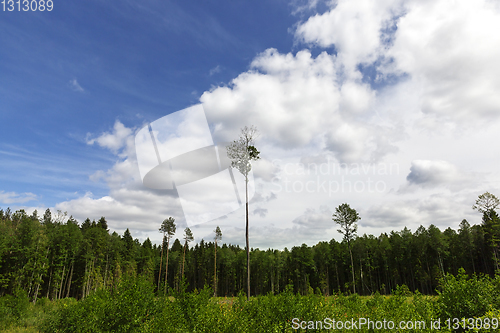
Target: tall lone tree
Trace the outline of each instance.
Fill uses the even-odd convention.
[[[483,229],[485,232],[485,237],[488,244],[492,249],[494,262],[495,262],[496,270],[499,270],[499,265],[500,257],[499,259],[498,249],[500,242],[500,218],[497,213],[496,210],[500,204],[500,200],[494,195],[488,192],[479,195],[479,196],[472,208],[478,211],[483,214],[482,220],[483,224]]]
[[[258,134],[257,129],[253,126],[248,127],[246,126],[241,129],[241,134],[239,138],[231,143],[227,148],[227,155],[231,162],[231,166],[239,171],[245,178],[245,192],[246,196],[245,200],[246,210],[246,242],[247,264],[247,301],[250,297],[250,263],[249,240],[249,224],[248,191],[248,175],[251,170],[251,161],[259,159],[260,152],[254,147],[254,142]]]
[[[222,239],[222,234],[221,230],[219,226],[218,225],[214,231],[215,233],[214,242],[215,240],[214,253],[214,297],[216,297],[217,289],[217,266],[216,262],[217,256],[216,254],[217,250],[217,241]]]
[[[332,220],[339,224],[340,228],[338,232],[344,235],[344,240],[347,242],[351,260],[351,267],[353,283],[353,293],[356,293],[355,284],[355,277],[354,272],[353,257],[350,242],[355,238],[357,230],[357,226],[356,222],[361,219],[359,215],[356,210],[351,208],[347,203],[343,203],[337,207],[335,212],[333,215]]]
[[[167,243],[166,247],[167,247],[166,259],[165,276],[165,280],[164,293],[166,293],[167,289],[167,285],[168,269],[169,247],[169,242],[171,238],[175,233],[176,229],[175,223],[175,219],[173,217],[169,217],[169,218],[164,220],[161,225],[159,231],[164,233],[163,234],[162,249],[161,256],[162,258],[163,252],[163,245],[166,239]],[[159,288],[161,272],[161,266],[162,260],[161,258],[160,264],[160,268],[158,284],[158,290]]]
[[[486,192],[478,196],[478,198],[475,203],[472,207],[474,210],[478,210],[479,212],[484,214],[485,213],[489,214],[492,211],[496,210],[497,208],[500,204],[500,200],[494,195],[488,192]]]
[[[194,239],[192,232],[190,229],[191,228],[186,228],[184,232],[184,237],[185,243],[184,247],[183,260],[182,268],[181,277],[184,277],[184,269],[186,250],[189,242],[193,241]]]

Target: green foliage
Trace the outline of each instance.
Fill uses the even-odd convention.
[[[0,298],[0,329],[5,329],[15,324],[19,324],[26,317],[28,310],[29,305],[29,301],[27,295],[25,291],[21,289],[17,289],[13,295],[7,295]]]
[[[252,167],[250,161],[260,159],[259,155],[260,153],[253,144],[258,134],[256,127],[252,126],[248,127],[246,126],[241,129],[241,134],[239,138],[231,143],[226,147],[227,151],[227,156],[231,161],[231,166],[239,171],[243,175],[247,177]]]
[[[485,315],[477,318],[475,318],[474,329],[471,331],[476,332],[480,332],[484,333],[488,332],[498,332],[498,331],[500,327],[500,309],[494,309],[485,313]],[[499,321],[492,321],[493,318],[495,318]],[[496,323],[496,329],[494,326]]]
[[[142,277],[134,278],[124,278],[116,290],[100,290],[77,302],[66,304],[53,314],[53,316],[44,322],[41,328],[41,332],[139,332],[141,328],[151,312],[155,310],[155,301],[152,284]]]
[[[332,218],[341,228],[337,231],[344,235],[344,240],[348,242],[354,239],[357,230],[357,226],[356,222],[361,219],[357,211],[349,206],[349,204],[345,203],[337,207],[335,212]]]
[[[8,316],[14,319],[16,310],[21,318],[28,313],[39,313],[36,318],[43,323],[39,327],[41,332],[195,332],[290,332],[321,331],[312,329],[302,330],[293,330],[294,323],[305,321],[309,325],[324,325],[324,319],[329,318],[342,321],[350,321],[359,322],[360,318],[368,318],[373,321],[414,322],[424,321],[427,326],[418,332],[437,332],[430,329],[429,323],[441,316],[442,323],[448,318],[498,318],[500,314],[497,302],[493,295],[498,294],[497,286],[499,279],[493,280],[485,276],[468,278],[462,270],[457,277],[447,276],[441,280],[441,289],[439,297],[423,295],[417,292],[412,293],[406,285],[397,286],[390,296],[383,296],[377,292],[371,296],[361,296],[354,294],[347,296],[340,294],[332,296],[294,294],[292,286],[287,287],[285,291],[277,295],[270,294],[251,298],[248,302],[244,293],[234,298],[213,298],[211,289],[206,287],[200,291],[186,292],[182,282],[180,291],[170,298],[156,296],[153,291],[153,283],[142,278],[125,278],[113,292],[106,290],[100,290],[79,301],[69,298],[57,301],[42,299],[35,305],[29,303],[27,312],[21,294],[19,300],[13,300],[13,296],[0,298],[0,310],[3,316],[9,308]],[[477,299],[467,300],[475,294],[483,298],[490,295],[488,311],[457,312],[457,308],[476,306],[485,303]],[[6,326],[2,320],[3,329],[26,325],[26,321],[13,321]],[[374,332],[365,326],[360,332]],[[484,329],[480,332],[494,332],[490,329]],[[387,333],[392,330],[375,330]],[[457,307],[449,307],[456,303]]]
[[[475,203],[472,207],[472,209],[477,210],[481,213],[489,213],[487,212],[494,211],[500,204],[500,200],[494,195],[488,192],[486,192],[478,196],[478,198]]]
[[[175,220],[173,217],[169,217],[163,221],[159,229],[159,231],[167,234],[168,239],[175,234],[176,229]]]
[[[474,275],[469,278],[464,269],[460,269],[457,277],[448,274],[440,280],[440,290],[438,290],[439,298],[438,304],[440,308],[440,312],[441,318],[466,318],[479,317],[484,315],[491,309],[495,299],[495,295],[499,293],[495,288],[490,278],[484,275],[478,276]]]
[[[413,233],[408,229],[375,236],[352,237],[350,242],[322,242],[312,246],[305,244],[281,251],[252,249],[251,262],[252,292],[260,296],[246,300],[247,295],[241,292],[246,281],[246,252],[237,245],[225,244],[216,248],[215,242],[201,242],[192,247],[187,246],[193,233],[186,234],[184,246],[177,239],[172,244],[168,265],[160,271],[161,247],[147,240],[141,245],[128,229],[122,236],[107,231],[104,217],[97,223],[91,223],[89,218],[80,228],[72,217],[64,223],[64,215],[59,214],[53,218],[49,209],[41,219],[35,212],[30,217],[22,209],[14,213],[0,209],[0,296],[0,331],[19,329],[32,330],[36,323],[45,332],[291,332],[291,319],[318,320],[325,318],[354,318],[419,320],[497,316],[500,306],[500,277],[490,278],[499,262],[500,219],[494,210],[484,214],[483,224],[470,226],[464,219],[457,233],[449,227],[443,232],[431,224],[427,229],[422,226]],[[360,216],[345,203],[339,211],[346,221],[358,220]],[[212,291],[202,286],[212,283],[217,280],[217,294],[231,296],[227,298],[211,298]],[[160,295],[167,287],[180,292],[170,298]],[[355,294],[343,296],[355,287],[362,296]],[[152,285],[156,286],[164,283],[155,295]],[[438,297],[419,294],[434,295],[439,285]],[[472,271],[489,275],[471,275]]]
[[[59,306],[41,327],[41,332],[232,332],[304,332],[304,330],[293,330],[293,321],[322,322],[327,318],[344,321],[357,321],[361,318],[369,318],[374,321],[380,320],[409,321],[422,320],[428,322],[437,316],[437,312],[434,300],[418,293],[412,294],[406,286],[396,288],[392,296],[385,297],[377,293],[368,297],[363,297],[356,294],[345,296],[341,294],[328,297],[314,294],[305,296],[298,293],[294,294],[291,286],[278,295],[269,294],[264,296],[252,297],[248,302],[244,293],[234,298],[213,298],[211,289],[207,287],[201,290],[187,293],[181,284],[181,291],[171,298],[154,296],[152,283],[138,278],[127,280],[121,283],[119,288],[112,293],[108,291],[99,291],[80,301]],[[359,332],[371,332],[367,328]]]

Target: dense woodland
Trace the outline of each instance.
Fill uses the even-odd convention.
[[[160,292],[164,292],[167,237],[163,248],[147,239],[141,244],[127,228],[123,236],[109,230],[104,216],[97,221],[85,220],[82,224],[60,212],[54,217],[48,209],[41,218],[36,211],[30,216],[23,209],[13,213],[8,209],[0,211],[0,296],[17,293],[21,288],[35,303],[37,298],[59,299],[68,297],[83,298],[98,289],[105,288],[112,291],[125,276],[142,276],[151,281]],[[500,219],[493,208],[483,212],[483,224],[471,226],[465,219],[459,223],[456,230],[449,228],[443,231],[431,224],[428,228],[422,226],[413,232],[407,228],[378,236],[366,235],[355,237],[350,243],[353,256],[356,290],[358,294],[389,293],[399,285],[406,285],[410,290],[428,294],[434,293],[440,278],[447,273],[456,274],[462,266],[468,273],[485,273],[492,276],[497,268],[497,247],[500,237]],[[301,294],[319,293],[330,295],[340,292],[349,294],[352,290],[351,263],[347,241],[339,242],[333,239],[329,242],[321,242],[311,247],[305,244],[282,250],[251,249],[251,295],[283,292],[288,287]],[[167,282],[169,290],[177,290],[184,274],[188,290],[201,289],[206,285],[213,287],[215,266],[217,271],[217,295],[222,296],[233,296],[246,289],[246,249],[219,241],[215,252],[214,239],[190,246],[189,242],[176,239],[169,243]]]

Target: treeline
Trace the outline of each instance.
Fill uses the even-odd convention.
[[[125,276],[143,276],[163,293],[166,259],[161,245],[154,245],[148,238],[141,244],[127,229],[122,236],[109,230],[104,216],[96,222],[87,219],[80,225],[75,219],[59,212],[54,217],[48,209],[41,218],[36,211],[29,216],[24,210],[13,212],[0,209],[0,295],[24,293],[35,302],[37,298],[59,299],[67,297],[84,298],[94,291],[104,288],[112,292]],[[356,291],[360,294],[389,293],[399,285],[406,285],[410,290],[428,294],[434,293],[440,278],[449,273],[456,275],[461,266],[468,274],[483,273],[493,276],[497,266],[497,246],[500,239],[500,221],[494,209],[483,212],[483,224],[470,226],[464,219],[456,230],[449,228],[443,231],[431,224],[428,228],[421,226],[413,232],[406,228],[398,232],[384,233],[379,236],[364,235],[351,241],[355,276]],[[340,292],[349,293],[352,289],[351,261],[347,242],[327,241],[311,246],[304,244],[283,251],[251,249],[251,295],[279,293],[288,287],[301,294],[319,293],[329,295]],[[232,296],[246,290],[246,252],[238,246],[218,243],[216,252],[212,241],[202,241],[192,247],[176,239],[170,243],[167,282],[170,290],[178,290],[184,275],[187,291],[200,290],[206,285],[213,287],[215,268],[218,296]],[[182,270],[184,251],[186,245],[184,269]]]

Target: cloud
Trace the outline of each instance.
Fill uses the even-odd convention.
[[[328,149],[334,152],[338,160],[342,162],[353,162],[362,160],[366,142],[368,135],[366,129],[358,127],[354,127],[348,124],[341,124],[337,129],[331,132],[326,135],[326,145]]]
[[[282,55],[273,49],[269,49],[257,57],[252,63],[252,70],[240,75],[232,81],[231,87],[218,87],[202,95],[200,99],[204,104],[208,120],[215,125],[214,135],[217,141],[228,141],[237,136],[238,129],[248,124],[254,124],[260,132],[266,134],[266,139],[277,145],[288,148],[309,143],[324,123],[332,123],[338,103],[339,94],[337,86],[334,80],[334,59],[324,52],[314,60],[308,50],[300,51],[295,57],[291,54]],[[317,100],[322,100],[322,107],[316,108]]]
[[[305,22],[298,25],[295,35],[297,39],[306,43],[323,47],[329,47],[334,46],[346,70],[345,74],[349,77],[357,76],[356,66],[361,63],[372,63],[378,59],[383,48],[383,43],[387,38],[387,34],[394,18],[398,16],[401,10],[401,0],[381,0],[377,1],[367,0],[341,0],[330,3],[331,9],[325,13],[312,16]]]
[[[396,137],[392,126],[377,123],[373,118],[373,107],[376,95],[367,84],[354,80],[349,80],[341,83],[338,73],[340,65],[336,57],[323,52],[314,59],[308,50],[299,51],[296,55],[290,54],[280,54],[276,49],[268,49],[253,60],[251,70],[240,75],[232,81],[230,86],[221,86],[204,93],[201,97],[209,122],[213,124],[213,133],[216,141],[229,141],[238,136],[237,129],[249,124],[255,125],[263,135],[261,139],[267,143],[283,150],[304,149],[320,152],[325,149],[332,151],[341,162],[370,161],[381,158],[394,150],[393,141]]]
[[[55,209],[66,211],[71,214],[80,222],[87,218],[96,219],[105,216],[110,227],[115,230],[124,230],[127,228],[143,232],[157,232],[158,226],[165,217],[170,216],[175,217],[178,224],[183,225],[183,215],[181,207],[177,197],[171,192],[156,193],[146,190],[127,188],[120,189],[111,189],[108,195],[103,197],[95,198],[92,193],[87,193],[82,197],[72,200],[59,203],[55,205]]]
[[[399,192],[404,193],[419,188],[430,188],[445,187],[452,190],[457,191],[470,188],[476,185],[480,179],[479,175],[471,173],[465,173],[461,171],[454,165],[446,161],[438,160],[415,160],[411,162],[410,173],[406,176],[407,183],[400,188]]]
[[[419,126],[432,129],[443,128],[443,121],[462,127],[486,125],[490,119],[500,119],[500,96],[496,93],[500,88],[500,65],[497,60],[500,56],[500,35],[496,33],[500,28],[500,13],[499,6],[488,0],[472,1],[463,0],[451,2],[445,0],[429,1],[407,0],[342,0],[330,3],[330,9],[324,13],[312,16],[297,26],[295,37],[300,42],[325,48],[334,47],[337,56],[338,68],[342,69],[342,80],[368,80],[368,75],[361,67],[374,69],[374,81],[383,82],[392,78],[405,78],[412,82],[412,93],[417,95],[420,118],[414,123]],[[357,99],[363,100],[363,93],[358,91],[352,95]]]
[[[276,177],[279,170],[277,166],[267,159],[263,158],[260,159],[252,163],[252,168],[254,175],[255,178],[259,178],[265,181],[270,181],[275,177]]]
[[[69,84],[72,90],[76,92],[81,92],[83,93],[85,91],[78,82],[77,79],[73,79],[69,81]]]
[[[268,213],[268,209],[264,208],[263,208],[258,207],[253,210],[252,215],[257,215],[261,217],[262,218],[266,217],[267,213]]]
[[[500,97],[497,92],[500,88],[500,65],[498,61],[500,54],[500,36],[497,32],[500,28],[500,12],[492,1],[451,1],[408,1],[406,5],[406,14],[399,19],[392,46],[387,50],[386,57],[394,60],[383,69],[389,73],[407,73],[417,84],[421,110],[425,116],[432,117],[434,128],[441,127],[443,121],[455,122],[465,126],[487,122],[492,119],[498,119],[500,114]],[[424,125],[429,125],[429,119]]]
[[[82,221],[86,218],[96,219],[105,216],[111,229],[123,232],[127,228],[137,231],[134,237],[146,238],[148,236],[153,239],[162,220],[169,216],[174,217],[179,227],[185,225],[184,214],[177,193],[173,190],[152,190],[143,186],[136,159],[134,139],[137,129],[127,127],[117,120],[112,131],[103,133],[96,138],[87,139],[87,144],[91,145],[97,143],[100,147],[108,149],[117,157],[115,164],[107,171],[98,170],[89,177],[93,182],[105,182],[109,189],[109,193],[101,197],[96,197],[90,192],[76,199],[62,202],[55,205],[56,209],[70,212],[77,220]]]
[[[320,0],[292,0],[291,3],[293,8],[294,8],[292,12],[293,15],[301,14],[305,14],[317,8],[317,7],[320,2]]]
[[[266,248],[270,247],[280,249],[297,245],[301,243],[306,243],[317,242],[318,239],[327,240],[331,238],[327,235],[326,231],[335,227],[335,223],[332,220],[332,213],[327,206],[320,206],[319,209],[309,208],[304,211],[304,213],[294,219],[292,223],[287,227],[282,224],[264,223],[256,223],[256,219],[251,221],[249,230],[251,247],[256,248]],[[239,228],[232,226],[221,226],[224,234],[224,242],[235,244],[244,244],[244,228]]]
[[[13,192],[8,192],[0,191],[0,202],[4,204],[19,204],[37,200],[37,195],[34,194],[29,192],[27,193],[20,194]]]
[[[87,139],[87,144],[92,145],[96,143],[100,146],[108,149],[115,153],[125,147],[127,140],[132,139],[133,130],[124,126],[119,120],[116,120],[114,126],[112,133],[107,132],[103,133],[98,137],[94,139]],[[90,136],[90,134],[87,135]]]
[[[271,48],[257,55],[248,69],[228,83],[204,92],[201,97],[215,142],[233,141],[244,125],[255,125],[262,134],[256,144],[263,158],[253,165],[258,190],[251,203],[252,222],[250,230],[252,246],[275,247],[330,238],[336,233],[331,215],[336,202],[348,202],[359,208],[361,214],[360,229],[388,231],[405,226],[458,224],[464,217],[474,216],[470,208],[481,189],[494,190],[500,176],[491,166],[498,165],[498,159],[485,142],[496,142],[500,105],[500,34],[499,11],[490,1],[350,0],[328,1],[326,12],[308,17],[296,25],[296,52],[281,53]],[[114,228],[134,228],[161,240],[156,228],[165,217],[174,216],[179,223],[184,223],[182,208],[174,191],[149,190],[143,187],[137,165],[133,138],[136,130],[116,121],[112,130],[86,141],[109,150],[117,156],[115,165],[107,171],[97,171],[90,177],[94,181],[106,182],[110,190],[105,197],[86,196],[56,205],[81,218],[106,216]],[[280,164],[269,161],[280,160],[291,165],[325,163],[327,157],[336,159],[335,163],[392,163],[409,168],[408,175],[346,175],[346,182],[380,181],[393,190],[382,193],[343,191],[332,193],[272,192],[268,183],[280,173]],[[225,242],[244,245],[244,222],[244,208],[210,224],[195,226],[197,241],[200,234],[210,235],[217,222],[223,228]],[[305,15],[320,5],[317,0],[295,2],[300,8],[297,13]],[[290,179],[301,184],[316,180],[316,175],[290,175]],[[461,136],[456,140],[448,129],[457,129]],[[336,174],[325,177],[325,181],[340,181]],[[215,74],[222,67],[216,66],[208,74]],[[302,47],[315,47],[314,53]]]
[[[89,179],[94,182],[98,182],[105,179],[106,175],[106,173],[104,171],[100,170],[96,171],[96,172],[89,176]]]
[[[410,225],[410,224],[419,222],[419,217],[418,210],[414,207],[415,203],[412,201],[408,201],[397,204],[383,204],[368,208],[366,219],[364,217],[359,223],[360,226],[365,226],[379,228],[385,228],[389,227],[394,228]],[[424,220],[420,220],[422,224]]]
[[[292,223],[304,229],[308,233],[315,232],[322,232],[335,226],[335,224],[332,220],[332,211],[326,206],[320,206],[318,210],[311,208],[307,208],[305,212],[301,215],[293,220]]]
[[[266,248],[281,249],[298,245],[304,243],[311,245],[319,240],[330,240],[331,236],[326,233],[326,231],[335,227],[335,223],[331,219],[331,213],[323,207],[318,210],[314,209],[310,209],[315,215],[311,217],[306,216],[307,210],[302,215],[297,218],[297,222],[287,226],[280,224],[266,223],[257,224],[257,219],[251,220],[249,229],[250,245],[253,248]],[[233,225],[221,225],[223,236],[223,241],[228,244],[245,244],[245,231],[244,227],[236,227]]]
[[[220,72],[221,70],[221,69],[220,65],[217,65],[217,66],[211,69],[210,68],[209,75],[210,76],[211,76],[215,74]]]
[[[276,193],[272,192],[271,192],[267,195],[261,192],[256,192],[254,196],[251,200],[250,203],[262,203],[269,202],[269,201],[277,199],[277,197]]]
[[[449,226],[456,228],[462,219],[466,218],[470,221],[478,220],[478,215],[470,208],[480,192],[473,190],[467,189],[459,193],[445,192],[441,192],[405,200],[396,199],[382,203],[373,205],[366,210],[360,223],[360,227],[381,229],[386,228],[397,229],[405,226],[414,229],[420,225],[428,225],[433,224],[441,228],[445,228]]]
[[[433,186],[454,181],[460,178],[460,174],[457,168],[451,163],[444,161],[416,160],[413,162],[406,180],[410,183],[423,186]]]

